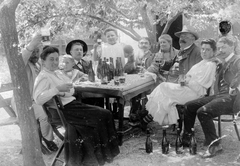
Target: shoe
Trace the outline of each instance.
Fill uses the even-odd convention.
[[[187,147],[189,147],[190,143],[191,135],[192,134],[184,133],[182,137],[182,144],[184,148]]]
[[[47,147],[50,151],[54,151],[54,152],[58,150],[58,148],[56,144],[52,141],[49,141],[44,138],[43,139],[45,143],[46,143]]]
[[[215,156],[223,151],[222,147],[219,143],[219,145],[211,145],[207,150],[202,156],[202,158],[210,158]]]
[[[133,127],[140,127],[141,125],[142,124],[138,121],[136,122],[129,122],[128,124]]]

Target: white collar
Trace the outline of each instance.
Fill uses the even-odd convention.
[[[225,62],[228,62],[234,55],[234,53],[232,53],[227,57],[225,58]]]
[[[78,61],[74,59],[75,64],[78,64],[78,62],[82,63],[80,59],[80,61]]]

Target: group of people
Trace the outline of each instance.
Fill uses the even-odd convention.
[[[141,104],[140,95],[131,99],[131,112],[130,117],[134,122],[139,121],[140,126],[145,130],[148,123],[154,120],[162,125],[176,124],[179,118],[178,111],[175,105],[180,104],[185,106],[184,115],[184,125],[183,142],[185,146],[189,145],[191,130],[194,126],[196,115],[202,126],[205,137],[204,145],[208,145],[218,138],[213,122],[213,118],[230,112],[239,106],[235,99],[239,93],[240,75],[238,71],[240,70],[240,58],[234,53],[235,43],[234,39],[228,36],[224,36],[219,39],[217,43],[212,39],[202,40],[200,49],[195,43],[199,36],[185,27],[181,31],[174,34],[179,38],[180,50],[175,49],[172,45],[172,39],[170,35],[164,34],[159,37],[160,50],[156,53],[151,53],[151,43],[149,39],[145,37],[141,38],[138,43],[139,51],[135,55],[132,47],[118,42],[118,35],[115,29],[110,28],[105,31],[106,43],[95,43],[93,49],[93,61],[97,62],[101,58],[108,58],[112,57],[115,63],[116,58],[120,56],[124,67],[124,71],[130,74],[147,71],[156,74],[158,79],[158,85],[149,93],[146,108],[142,108]],[[68,54],[63,56],[63,69],[59,71],[59,50],[51,46],[46,46],[42,49],[41,40],[41,35],[37,34],[22,52],[28,76],[29,88],[32,97],[35,116],[39,121],[42,135],[49,149],[55,151],[59,148],[53,141],[53,132],[46,113],[41,106],[47,103],[51,108],[51,100],[55,95],[59,95],[64,107],[63,113],[69,125],[69,132],[68,157],[68,165],[102,165],[106,162],[111,162],[115,156],[119,155],[119,150],[116,131],[113,118],[112,112],[99,106],[104,106],[104,100],[101,96],[83,100],[78,100],[74,93],[73,82],[78,79],[87,80],[87,76],[89,68],[89,62],[83,58],[86,54],[88,50],[87,44],[81,40],[74,40],[68,43],[66,47],[66,53]],[[167,82],[166,76],[176,63],[179,64],[179,75],[184,75],[184,86],[177,82]],[[204,157],[212,157],[222,150],[221,144],[217,140],[204,155]],[[206,97],[207,91],[210,91],[210,95]],[[125,58],[128,60],[125,64]],[[39,64],[39,57],[41,61]]]
[[[182,86],[180,83],[162,82],[150,93],[146,107],[148,114],[142,118],[142,125],[146,125],[153,120],[157,122],[161,125],[167,125],[176,124],[179,118],[179,114],[176,105],[185,105],[184,116],[183,146],[189,146],[190,140],[196,117],[197,116],[201,124],[205,137],[204,146],[208,146],[211,145],[203,155],[204,158],[212,157],[222,151],[222,147],[218,138],[215,127],[212,119],[221,115],[239,112],[238,108],[240,103],[234,98],[239,98],[240,78],[240,56],[236,54],[235,50],[236,46],[236,39],[232,36],[223,36],[218,39],[217,43],[212,39],[203,40],[201,43],[201,50],[193,42],[198,39],[198,35],[195,33],[184,28],[183,30],[174,34],[180,38],[179,43],[181,48],[178,54],[179,66],[179,72],[184,75],[184,80],[178,79],[183,82]]]
[[[88,62],[83,60],[83,57],[86,53],[88,48],[86,43],[81,40],[76,40],[69,42],[66,48],[66,53],[69,55],[63,55],[63,69],[59,70],[59,51],[57,48],[50,46],[43,46],[41,42],[42,37],[40,34],[36,34],[26,48],[22,50],[22,54],[26,67],[29,85],[29,89],[33,103],[33,109],[37,120],[39,121],[42,137],[50,151],[57,151],[58,149],[57,145],[53,142],[54,139],[52,127],[48,120],[48,116],[42,106],[47,104],[51,109],[55,109],[52,104],[52,99],[55,95],[59,95],[64,107],[63,113],[68,123],[68,141],[70,143],[65,145],[67,160],[67,165],[103,165],[107,162],[112,162],[113,158],[119,154],[118,140],[114,122],[111,112],[101,107],[86,104],[76,99],[72,82],[77,79],[82,79],[87,80]],[[15,101],[13,101],[11,105],[15,106]]]

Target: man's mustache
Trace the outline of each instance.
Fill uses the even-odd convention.
[[[186,44],[187,42],[185,40],[181,39],[180,38],[179,43],[183,43]]]

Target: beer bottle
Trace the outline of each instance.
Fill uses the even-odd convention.
[[[114,78],[114,72],[115,68],[114,67],[113,59],[114,58],[110,57],[110,66],[109,67],[111,80],[112,79]]]
[[[102,64],[102,74],[101,83],[103,84],[107,84],[108,82],[107,77],[108,73],[108,69],[106,61],[104,60]]]
[[[111,81],[111,76],[110,63],[109,59],[106,60],[107,72],[107,78],[108,82]]]
[[[119,76],[123,76],[124,75],[124,71],[122,62],[121,57],[117,57],[119,65]]]
[[[118,64],[119,61],[120,60],[116,59],[116,65],[115,72],[115,76],[119,76],[119,62]]]
[[[175,144],[175,148],[176,154],[181,154],[182,152],[182,141],[180,135],[180,128],[177,128],[177,136]]]
[[[190,129],[192,130],[191,139],[190,140],[189,151],[191,155],[193,155],[197,154],[197,144],[194,131],[194,128]]]
[[[169,142],[166,137],[166,129],[164,126],[163,131],[162,145],[162,153],[164,154],[168,154],[169,152]]]
[[[147,136],[145,144],[146,153],[152,153],[153,151],[152,141],[150,137],[150,131],[148,128],[147,130],[146,133],[147,131]]]
[[[100,58],[98,63],[97,70],[97,76],[100,80],[102,77],[102,59]]]
[[[92,65],[92,61],[90,61],[88,75],[88,80],[92,82],[95,82],[95,75]]]

